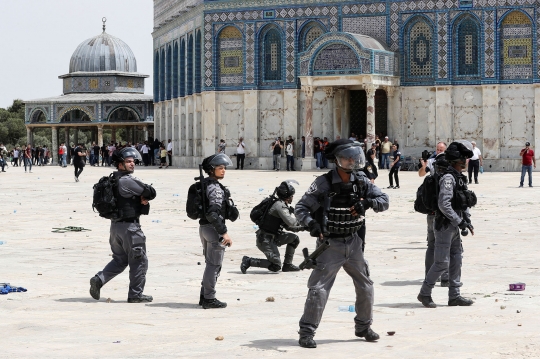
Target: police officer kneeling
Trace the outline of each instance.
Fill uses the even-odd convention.
[[[336,164],[336,169],[318,177],[295,207],[295,214],[301,225],[309,227],[310,235],[317,238],[317,246],[328,240],[331,246],[317,258],[317,264],[308,281],[308,294],[306,299],[304,313],[299,323],[300,346],[307,348],[316,348],[316,343],[313,338],[320,323],[327,300],[337,274],[342,267],[352,277],[356,293],[355,336],[363,337],[368,341],[376,341],[380,336],[371,329],[373,308],[373,283],[370,278],[368,264],[363,255],[362,240],[357,233],[364,224],[365,211],[371,207],[376,212],[381,212],[389,208],[388,196],[380,191],[367,177],[353,174],[365,166],[365,157],[359,143],[344,139],[332,142],[325,150],[325,157]]]
[[[467,178],[462,173],[466,167],[467,159],[473,156],[472,145],[466,141],[452,142],[445,151],[445,158],[450,165],[439,181],[438,206],[435,217],[434,225],[435,243],[434,262],[426,276],[417,299],[427,308],[437,308],[433,300],[431,294],[436,281],[445,270],[449,268],[449,306],[471,306],[474,302],[470,299],[460,296],[462,256],[463,251],[460,230],[464,236],[469,231],[474,235],[473,227],[470,221],[469,208],[476,205],[476,195],[467,189]]]
[[[123,272],[129,264],[130,270],[130,282],[128,296],[128,303],[152,302],[152,296],[143,294],[148,266],[148,259],[146,253],[146,238],[141,229],[139,220],[140,214],[149,214],[149,201],[156,197],[156,192],[153,187],[132,176],[135,168],[135,160],[142,160],[138,151],[132,147],[127,147],[113,153],[112,160],[119,171],[113,173],[116,184],[114,188],[118,212],[116,218],[111,220],[110,235],[110,243],[113,259],[103,269],[90,279],[90,294],[94,299],[99,300],[101,287],[117,275]]]
[[[256,245],[259,250],[264,253],[267,259],[250,258],[244,255],[241,265],[241,270],[244,275],[249,267],[255,267],[266,268],[274,272],[281,270],[285,272],[301,270],[292,263],[295,251],[301,241],[296,234],[283,232],[283,228],[296,232],[303,230],[305,228],[299,225],[295,217],[291,213],[293,208],[289,206],[292,202],[295,190],[290,182],[298,184],[296,181],[284,181],[275,189],[278,199],[270,208],[259,225],[259,229],[256,233],[257,239]],[[278,247],[286,244],[286,251],[282,268]]]

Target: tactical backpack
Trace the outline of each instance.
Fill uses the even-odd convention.
[[[116,193],[117,180],[115,178],[113,174],[102,177],[93,187],[93,201],[92,206],[93,210],[98,212],[101,217],[108,219],[114,219],[118,217],[118,213],[117,202],[115,193]]]
[[[205,199],[202,192],[203,192],[201,182],[199,181],[189,187],[186,205],[186,211],[189,218],[193,220],[201,219],[203,215],[203,202]]]
[[[433,174],[427,176],[419,187],[416,194],[416,198],[414,202],[414,209],[418,212],[424,214],[430,214],[434,212],[438,209],[438,184],[439,178],[438,174]]]
[[[273,195],[269,197],[267,197],[261,201],[258,205],[253,208],[250,213],[250,218],[255,224],[259,225],[263,221],[265,216],[274,203],[277,202],[278,198]]]

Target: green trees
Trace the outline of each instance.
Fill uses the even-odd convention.
[[[13,101],[13,105],[6,109],[0,108],[0,142],[2,142],[9,148],[17,144],[21,145],[26,142],[26,130],[24,122],[24,105],[22,101],[18,99]]]

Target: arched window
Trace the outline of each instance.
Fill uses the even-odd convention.
[[[219,62],[217,68],[219,69],[218,82],[219,86],[222,87],[241,86],[243,82],[244,61],[243,60],[243,37],[241,32],[234,26],[230,26],[223,28],[219,35],[218,42],[219,53],[218,60]]]
[[[182,39],[180,49],[180,97],[184,97],[186,92],[185,93],[186,87],[185,75],[186,73],[186,50],[185,41],[186,40]]]
[[[200,93],[201,91],[202,78],[201,75],[201,60],[202,56],[201,51],[202,51],[201,44],[201,31],[197,30],[196,34],[195,43],[195,93]]]
[[[173,98],[177,98],[178,96],[178,55],[179,57],[178,50],[178,42],[174,42],[173,53],[173,70],[172,74]]]
[[[314,41],[319,37],[325,32],[318,23],[313,22],[313,23],[305,25],[300,34],[299,41],[299,52],[306,51],[313,41]]]
[[[155,55],[154,62],[154,71],[153,75],[154,91],[154,101],[155,103],[159,102],[159,84],[160,86],[159,77],[159,61],[160,63],[159,54],[159,50],[157,50]]]
[[[194,48],[193,39],[193,35],[191,34],[190,33],[188,41],[187,60],[187,90],[186,88],[187,95],[192,95],[193,93],[193,52]]]
[[[282,80],[282,45],[281,34],[278,29],[272,26],[261,35],[262,43],[261,64],[262,78],[263,82],[273,82]]]
[[[406,28],[405,37],[406,42],[405,57],[406,77],[411,80],[419,81],[433,78],[433,58],[432,54],[433,40],[433,30],[430,24],[427,23],[425,19],[418,17],[418,18],[411,20]]]
[[[159,76],[160,88],[159,95],[160,93],[160,101],[164,101],[165,99],[165,50],[163,49],[161,50],[160,63],[160,72]]]
[[[172,49],[170,45],[167,47],[167,51],[166,72],[166,81],[165,79],[166,85],[166,100],[170,100],[171,98],[171,94],[172,86],[171,88],[172,82]]]
[[[480,68],[479,64],[480,58],[479,36],[480,27],[476,19],[469,15],[464,15],[456,21],[456,24],[454,28],[454,37],[456,41],[454,53],[458,54],[454,62],[455,66],[455,72],[457,76],[474,77],[480,76]]]
[[[533,58],[532,33],[532,25],[528,16],[519,11],[514,11],[505,16],[500,26],[500,75],[502,79],[525,79],[532,78],[532,62]]]

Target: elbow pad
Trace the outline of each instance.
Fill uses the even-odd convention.
[[[145,199],[152,200],[156,197],[157,194],[155,190],[152,186],[148,185],[145,184],[144,187],[145,187],[141,195],[141,196],[145,198]]]
[[[206,215],[206,220],[212,224],[218,233],[218,234],[222,234],[227,232],[227,228],[225,224],[225,220],[223,218],[218,212],[212,211],[213,212],[208,212]]]

